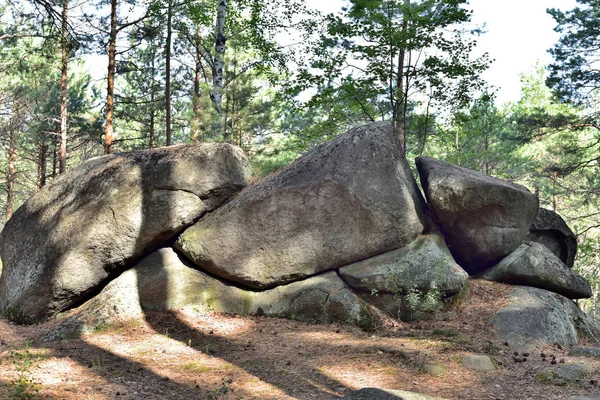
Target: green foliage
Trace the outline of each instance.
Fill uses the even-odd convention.
[[[9,383],[8,388],[9,398],[21,400],[35,399],[42,385],[33,377],[31,370],[32,366],[37,362],[43,359],[43,356],[37,355],[30,352],[29,345],[27,345],[23,351],[11,350],[9,358],[17,373],[17,376]]]
[[[351,0],[342,14],[332,14],[325,16],[321,24],[327,28],[316,41],[310,42],[311,59],[301,66],[294,80],[287,87],[288,93],[295,95],[310,88],[316,88],[316,92],[307,105],[325,107],[332,115],[340,115],[340,121],[336,124],[338,129],[351,124],[358,120],[389,120],[396,127],[406,131],[409,125],[410,105],[415,103],[409,99],[409,94],[427,99],[422,105],[426,115],[431,115],[430,108],[446,108],[450,104],[459,108],[468,104],[471,94],[480,87],[479,73],[488,66],[487,54],[473,61],[470,56],[475,44],[474,35],[476,31],[465,32],[455,27],[470,21],[470,12],[462,8],[466,1],[375,1]]]
[[[14,304],[9,304],[0,310],[0,315],[4,318],[10,321],[20,324],[29,324],[33,322],[21,309],[21,308]]]
[[[555,31],[561,34],[559,41],[550,51],[556,62],[550,65],[550,75],[547,82],[561,99],[572,101],[580,104],[586,101],[594,101],[595,94],[600,87],[600,73],[595,66],[599,55],[600,43],[600,4],[594,0],[577,0],[578,6],[571,10],[566,12],[556,9],[549,9],[548,13],[554,18],[557,24]]]
[[[208,399],[211,400],[215,400],[220,398],[231,392],[233,392],[233,387],[232,389],[231,385],[234,381],[230,378],[222,378],[221,385],[217,388],[215,388],[210,394],[209,392]]]

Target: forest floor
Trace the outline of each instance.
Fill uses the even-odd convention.
[[[0,319],[0,398],[94,399],[335,399],[364,386],[406,390],[451,399],[566,399],[574,395],[600,396],[600,388],[597,382],[600,361],[567,356],[567,350],[556,347],[540,349],[531,354],[518,356],[523,362],[514,362],[514,352],[495,338],[490,327],[490,316],[503,305],[497,301],[511,288],[473,280],[470,294],[450,312],[437,315],[433,320],[410,323],[390,322],[370,333],[354,327],[338,325],[318,325],[283,319],[200,313],[186,309],[173,312],[147,312],[145,320],[107,327],[81,337],[52,342],[43,342],[38,339],[51,328],[53,322],[32,326],[17,326]],[[552,354],[568,363],[584,361],[595,369],[594,379],[557,387],[545,381],[543,372],[551,368],[550,358],[542,359],[541,352]],[[469,354],[486,354],[496,361],[499,370],[486,373],[473,372],[462,365],[462,358]],[[426,365],[444,366],[439,377],[426,372]]]

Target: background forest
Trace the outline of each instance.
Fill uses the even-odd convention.
[[[516,102],[497,106],[494,91],[480,77],[492,60],[475,52],[477,39],[483,32],[471,23],[467,0],[350,0],[338,14],[323,14],[298,0],[209,0],[0,0],[0,201],[2,222],[27,198],[70,167],[97,155],[176,144],[209,141],[233,143],[243,148],[252,161],[257,179],[293,161],[298,155],[362,122],[388,120],[400,137],[408,160],[423,154],[525,185],[539,196],[541,205],[560,213],[578,236],[580,246],[575,268],[593,284],[594,298],[582,305],[598,319],[600,283],[600,123],[598,117],[600,74],[595,68],[600,52],[600,5],[590,0],[578,0],[579,6],[569,11],[550,10],[562,39],[550,50],[555,62],[550,66],[537,65],[522,74],[521,98]]]

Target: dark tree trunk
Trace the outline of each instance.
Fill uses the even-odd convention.
[[[13,213],[14,193],[14,185],[17,169],[18,142],[17,123],[14,123],[10,130],[9,144],[8,165],[6,176],[7,197],[5,211],[7,221],[11,218]],[[15,119],[19,120],[19,115],[17,114]]]
[[[37,188],[38,190],[45,186],[46,182],[47,166],[47,159],[48,145],[45,143],[40,143],[38,153],[38,167]]]
[[[107,87],[106,114],[105,136],[104,149],[104,154],[110,154],[112,150],[113,135],[114,129],[113,123],[114,113],[114,89],[115,69],[116,47],[117,25],[117,0],[111,0],[111,19],[108,54],[109,60],[108,64]]]
[[[68,0],[63,0],[62,23],[61,50],[61,103],[60,108],[61,112],[60,121],[60,136],[59,159],[59,171],[61,174],[65,172],[67,164],[67,95],[68,73],[68,27],[67,22]]]
[[[172,0],[168,0],[167,21],[167,34],[165,48],[165,57],[166,61],[165,68],[165,112],[166,134],[166,145],[171,147],[172,143],[171,118],[171,47],[172,25]]]
[[[217,13],[215,25],[215,54],[213,60],[212,72],[213,78],[213,87],[211,97],[215,109],[218,115],[216,131],[218,135],[222,135],[222,124],[221,120],[222,116],[222,103],[224,75],[224,56],[226,48],[225,23],[227,8],[227,0],[219,0],[217,6]]]

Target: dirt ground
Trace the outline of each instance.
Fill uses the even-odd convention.
[[[497,300],[511,288],[474,280],[469,295],[452,311],[439,314],[430,321],[409,323],[388,322],[372,333],[354,327],[335,325],[318,325],[283,319],[199,313],[186,309],[173,312],[148,312],[145,319],[108,327],[82,337],[52,342],[43,342],[38,339],[52,326],[53,322],[32,326],[17,326],[0,319],[0,398],[89,399],[334,399],[365,386],[407,390],[450,399],[567,399],[573,395],[600,396],[597,380],[600,362],[590,359],[568,357],[567,349],[545,348],[528,355],[518,354],[520,362],[515,362],[513,351],[495,338],[490,325],[491,314],[502,306]],[[593,379],[559,386],[544,381],[542,372],[550,368],[550,353],[566,363],[584,361],[596,370]],[[495,361],[500,369],[487,373],[475,373],[462,366],[461,359],[468,354],[487,354]],[[429,363],[445,367],[440,376],[435,376],[424,369]],[[549,356],[542,360],[541,352]]]

